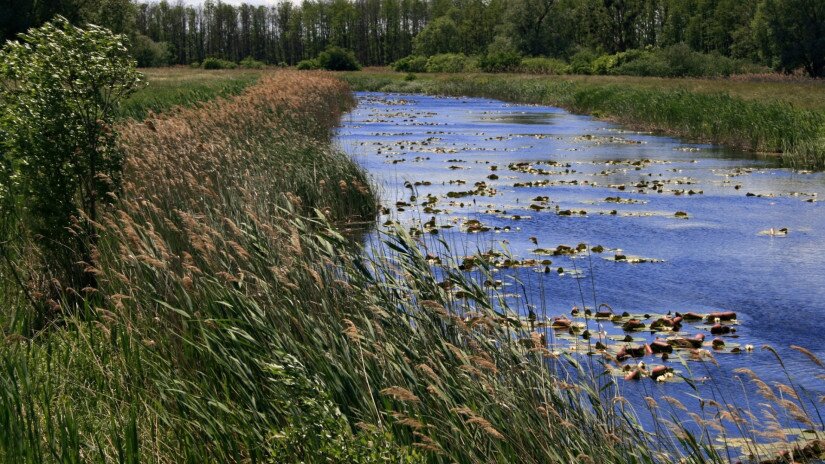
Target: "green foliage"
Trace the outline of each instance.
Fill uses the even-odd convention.
[[[763,55],[775,64],[778,69],[788,72],[801,68],[812,77],[825,77],[825,2],[806,0],[761,0],[755,21],[756,31]]]
[[[241,68],[246,69],[263,69],[266,65],[264,62],[256,60],[252,56],[248,56],[243,59],[238,63]]]
[[[0,80],[4,88],[0,109],[0,123],[4,134],[2,149],[4,171],[0,183],[13,208],[3,209],[3,220],[15,223],[20,235],[37,237],[47,275],[59,279],[63,286],[94,287],[96,278],[83,269],[95,262],[91,253],[97,236],[91,224],[98,219],[102,206],[111,202],[120,186],[123,158],[116,146],[115,117],[118,104],[136,89],[141,79],[125,44],[125,37],[95,26],[80,29],[59,16],[54,21],[20,36],[22,42],[8,42],[0,52]],[[60,288],[37,290],[53,299]]]
[[[512,72],[517,71],[521,63],[521,56],[516,53],[501,53],[491,54],[489,53],[479,58],[478,67],[485,72]]]
[[[458,73],[472,70],[473,64],[471,59],[464,55],[459,53],[448,53],[446,54],[442,54],[430,56],[428,59],[426,67],[426,72],[433,73]]]
[[[480,58],[478,64],[480,69],[486,72],[511,72],[517,70],[521,62],[521,56],[517,49],[510,39],[510,38],[499,34],[488,47],[486,54]]]
[[[591,74],[604,75],[609,74],[618,64],[620,58],[616,55],[601,55],[593,60],[591,63],[591,67],[590,72],[584,74]]]
[[[597,55],[592,51],[588,49],[581,49],[572,56],[570,60],[570,69],[572,73],[587,75],[593,73],[593,62],[597,59]]]
[[[316,59],[318,66],[323,69],[333,71],[350,71],[359,70],[361,67],[352,51],[337,46],[333,46],[320,53]]]
[[[298,63],[296,67],[299,70],[315,70],[320,69],[319,63],[314,59],[309,59],[307,60],[303,60]]]
[[[298,70],[316,70],[321,68],[320,65],[316,59],[309,59],[307,60],[303,60],[299,62],[296,66]]]
[[[526,57],[521,60],[520,70],[521,72],[533,74],[561,75],[570,73],[570,66],[565,62],[558,59],[542,57]]]
[[[235,69],[237,68],[237,64],[231,61],[226,60],[214,57],[210,57],[203,60],[201,64],[202,69],[209,70],[216,70]]]
[[[391,67],[398,72],[410,72],[415,73],[426,72],[427,62],[427,57],[416,55],[411,55],[391,63]]]
[[[500,29],[505,30],[515,43],[522,54],[533,56],[546,55],[551,54],[550,45],[558,41],[553,35],[554,29],[558,29],[557,25],[553,24],[555,18],[560,16],[556,10],[560,9],[556,0],[514,0],[509,2]]]
[[[429,57],[434,55],[443,54],[452,54],[461,51],[461,47],[459,30],[454,20],[447,16],[442,16],[429,23],[414,39],[413,47],[415,54]]]
[[[608,74],[665,77],[715,77],[756,72],[764,72],[765,69],[744,60],[737,60],[714,53],[708,54],[699,53],[692,50],[685,44],[677,44],[664,49],[642,50],[634,50],[613,55],[602,56],[593,62],[593,74]]]
[[[122,103],[118,109],[118,117],[142,120],[152,113],[161,113],[178,106],[191,107],[221,97],[226,98],[239,94],[259,79],[260,72],[253,70],[238,70],[226,73],[196,72],[181,68],[165,68],[144,71],[148,79],[148,85],[138,90]],[[200,65],[196,64],[191,68],[198,69]]]
[[[130,50],[132,55],[135,59],[138,67],[161,67],[170,65],[172,61],[172,54],[168,43],[164,42],[156,42],[146,36],[138,33],[132,40]]]
[[[281,8],[259,9],[250,4],[232,5],[224,3],[201,9],[195,5],[121,0],[66,0],[56,1],[12,0],[10,14],[0,14],[0,39],[9,38],[60,13],[75,24],[94,23],[134,37],[141,33],[158,43],[168,43],[176,65],[199,61],[212,54],[236,62],[251,54],[264,62],[293,64],[316,56],[332,44],[352,49],[365,65],[386,65],[412,53],[425,56],[446,53],[485,55],[488,47],[500,34],[510,37],[519,54],[567,59],[582,48],[609,55],[650,47],[664,48],[684,42],[693,51],[752,61],[788,72],[800,69],[813,76],[825,67],[823,2],[808,0],[622,0],[522,0],[464,1],[382,0],[361,9],[351,0],[315,2],[294,2]]]

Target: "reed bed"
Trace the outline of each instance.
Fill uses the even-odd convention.
[[[698,141],[721,144],[748,151],[781,155],[782,162],[787,166],[800,169],[825,169],[825,112],[821,106],[812,107],[798,104],[802,98],[817,100],[822,93],[822,83],[787,84],[787,90],[797,97],[790,99],[772,95],[756,83],[732,81],[624,78],[572,78],[478,74],[437,76],[419,76],[413,81],[404,80],[402,75],[351,73],[344,77],[357,90],[379,90],[493,98],[514,102],[551,105],[612,120],[639,129],[665,133]],[[771,83],[770,87],[773,93],[784,91],[781,83]],[[752,95],[736,86],[756,88]]]
[[[643,431],[609,379],[599,377],[599,363],[548,351],[541,331],[535,331],[478,279],[462,271],[447,244],[436,240],[427,245],[402,228],[383,233],[368,256],[346,232],[376,215],[376,199],[365,174],[348,158],[330,148],[330,129],[354,102],[345,84],[325,74],[276,72],[235,97],[121,126],[122,148],[128,154],[124,190],[96,226],[101,236],[91,271],[98,277],[99,289],[75,289],[86,298],[53,302],[52,325],[32,334],[12,322],[26,319],[23,301],[3,315],[4,340],[0,347],[0,460],[7,462],[395,462],[649,463],[676,460],[699,463],[727,461],[705,430],[728,419],[723,413],[697,416],[699,431],[673,419],[663,407],[657,434]],[[766,384],[777,405],[822,428],[804,394]],[[759,430],[751,423],[736,422],[746,431]],[[777,427],[792,420],[776,414]],[[442,265],[437,272],[432,267],[436,254]]]

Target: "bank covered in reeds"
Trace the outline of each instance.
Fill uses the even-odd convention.
[[[344,231],[353,223],[375,219],[377,201],[368,179],[354,162],[330,146],[330,130],[354,103],[347,85],[327,74],[276,72],[233,98],[122,125],[120,143],[127,156],[123,191],[95,225],[101,238],[94,252],[98,288],[66,290],[86,295],[82,300],[52,301],[51,324],[31,332],[8,325],[0,351],[0,460],[7,462],[525,462],[661,462],[682,458],[687,462],[726,461],[703,430],[725,420],[748,422],[738,413],[706,418],[696,436],[681,424],[663,421],[656,435],[641,431],[632,412],[594,363],[548,351],[541,333],[491,299],[482,282],[470,279],[444,251],[439,277],[432,272],[432,259],[404,229],[389,233],[369,259]],[[22,296],[5,295],[5,302],[18,312],[8,320],[26,320],[28,308]],[[809,406],[790,401],[802,419],[813,416]]]

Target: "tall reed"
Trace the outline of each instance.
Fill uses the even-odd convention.
[[[446,242],[422,242],[402,228],[383,233],[368,255],[342,232],[355,222],[373,219],[377,205],[368,180],[351,160],[329,148],[329,130],[354,102],[345,85],[328,75],[278,71],[236,97],[122,126],[122,144],[128,155],[125,190],[97,226],[102,236],[96,254],[99,289],[85,298],[85,308],[54,301],[58,323],[35,335],[15,332],[4,312],[4,341],[0,346],[0,459],[6,462],[464,462],[608,462],[649,463],[681,459],[685,462],[724,462],[706,435],[677,427],[657,437],[641,429],[633,412],[619,398],[590,379],[591,371],[579,358],[548,351],[542,337],[479,281],[463,271]],[[434,270],[432,256],[439,255],[443,268]]]

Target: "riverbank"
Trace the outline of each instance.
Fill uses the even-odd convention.
[[[801,169],[825,169],[825,102],[825,84],[813,81],[804,83],[719,80],[636,78],[619,77],[496,75],[485,74],[433,75],[419,74],[411,78],[399,73],[377,72],[346,73],[343,78],[358,90],[423,93],[438,95],[488,97],[512,102],[550,105],[611,120],[636,129],[672,135],[696,141],[720,144],[761,154],[780,156],[786,166]]]
[[[652,456],[665,442],[654,442],[626,422],[592,386],[567,384],[543,365],[549,353],[525,325],[497,314],[481,286],[454,267],[437,279],[429,259],[404,229],[388,235],[385,253],[366,259],[361,249],[340,233],[349,223],[375,218],[377,201],[362,169],[330,146],[330,130],[355,102],[346,85],[326,74],[281,72],[265,76],[235,97],[207,102],[120,125],[120,146],[126,155],[123,189],[97,224],[100,244],[94,249],[97,288],[65,289],[66,294],[83,295],[83,307],[52,300],[49,314],[34,314],[23,291],[3,277],[3,342],[0,346],[0,461],[31,463],[59,462],[484,462],[492,456],[508,462],[568,462],[584,455],[596,462],[620,462]],[[33,290],[42,277],[22,259],[15,268]],[[461,288],[468,297],[456,300],[453,290]],[[51,321],[44,327],[30,324],[33,319]]]
[[[30,316],[22,294],[3,293],[4,313],[0,365],[0,460],[11,462],[405,462],[653,462],[683,458],[687,462],[724,462],[715,441],[681,424],[659,423],[655,436],[642,430],[609,379],[598,362],[547,350],[547,325],[540,331],[499,300],[451,250],[426,250],[407,228],[390,229],[369,257],[341,232],[353,223],[376,217],[376,196],[363,170],[330,144],[330,131],[355,103],[348,88],[328,73],[275,72],[235,95],[121,125],[121,147],[127,155],[123,189],[96,225],[101,237],[95,253],[97,288],[66,289],[84,297],[83,308],[54,300],[47,327],[34,331],[25,323]],[[21,262],[20,270],[36,285],[38,276]],[[723,423],[719,416],[707,428]]]

